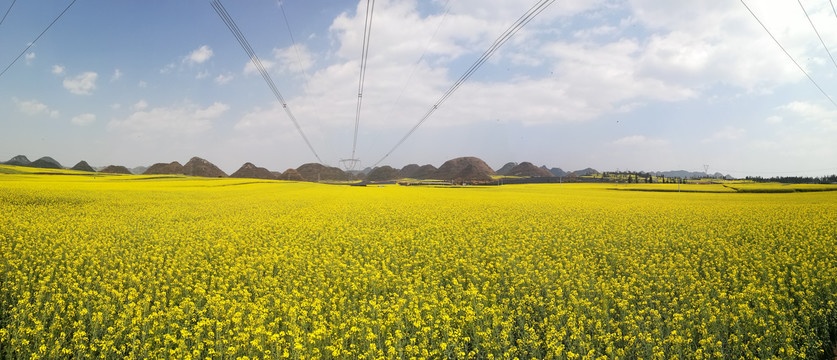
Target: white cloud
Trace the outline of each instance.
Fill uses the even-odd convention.
[[[268,109],[256,108],[246,114],[234,125],[234,129],[241,131],[246,131],[253,130],[257,132],[276,126],[280,121],[283,114],[279,107],[277,106]]]
[[[51,72],[56,75],[64,75],[66,70],[64,66],[60,65],[53,65],[52,68]]]
[[[259,73],[252,61],[248,61],[245,65],[243,72],[246,75],[257,74]],[[264,69],[269,71],[274,67],[275,63],[274,61],[259,59]]]
[[[30,100],[20,100],[17,98],[13,98],[13,100],[16,104],[19,111],[29,116],[37,116],[44,115],[48,116],[52,118],[58,118],[60,114],[58,111],[52,109],[48,106],[34,99]]]
[[[25,55],[25,59],[27,64],[31,64],[32,60],[36,58],[36,54],[34,52],[30,52]]]
[[[687,80],[698,87],[717,83],[732,85],[750,91],[769,90],[778,85],[804,80],[804,74],[800,72],[740,2],[720,2],[709,0],[697,0],[682,4],[663,0],[631,0],[632,10],[639,23],[655,31],[649,52],[664,62],[650,62],[648,66],[659,65],[658,71],[666,72],[675,81]],[[814,70],[823,59],[822,47],[812,32],[810,25],[796,2],[768,2],[748,1],[747,4],[788,52],[809,71]],[[808,7],[809,12],[827,43],[837,42],[837,26],[830,6]],[[683,69],[687,72],[679,76],[672,71]]]
[[[617,146],[634,147],[650,147],[663,146],[669,143],[666,139],[649,138],[642,135],[633,135],[629,136],[623,137],[612,142],[612,144]]]
[[[198,64],[202,63],[208,60],[213,56],[213,52],[209,46],[204,45],[190,53],[187,57],[186,60],[191,63]]]
[[[205,108],[187,102],[182,104],[166,107],[153,108],[149,110],[138,110],[124,119],[112,119],[108,125],[109,129],[128,132],[135,135],[152,134],[173,137],[194,135],[204,133],[213,127],[213,122],[229,109],[228,105],[216,102]]]
[[[146,88],[148,87],[148,83],[146,81],[142,80],[140,81],[139,81],[137,86],[140,88]]]
[[[120,69],[115,69],[113,74],[111,77],[110,81],[113,82],[121,79],[123,76],[124,75]]]
[[[830,107],[826,108],[820,105],[813,103],[801,101],[794,101],[778,108],[784,110],[806,119],[815,120],[831,119],[837,117],[837,110]]]
[[[161,75],[162,74],[167,74],[172,72],[177,66],[175,63],[170,63],[166,65],[160,70]]]
[[[132,109],[137,110],[142,110],[146,109],[149,105],[146,100],[143,99],[139,101],[132,106]]]
[[[91,124],[96,121],[96,117],[94,114],[88,113],[84,113],[86,114],[82,114],[72,117],[71,122],[75,125],[81,126],[85,126]]]
[[[82,95],[90,95],[96,88],[96,81],[98,77],[98,74],[94,72],[86,72],[71,78],[65,78],[62,85],[73,94]]]
[[[273,57],[280,66],[278,70],[282,73],[292,73],[301,74],[311,69],[314,63],[314,56],[308,48],[303,44],[298,44],[295,46],[279,49],[273,49]]]
[[[216,102],[211,105],[205,109],[196,109],[195,115],[199,118],[215,118],[219,117],[230,108],[227,104]]]
[[[230,73],[226,73],[228,74],[219,74],[214,80],[217,84],[222,85],[229,83],[230,81],[234,79],[234,75]]]
[[[705,143],[709,142],[724,141],[735,141],[741,139],[745,135],[746,131],[745,129],[732,126],[725,126],[724,128],[714,133],[709,137],[702,140]]]
[[[778,108],[788,114],[788,117],[793,119],[797,122],[815,124],[817,131],[837,131],[837,110],[830,106],[826,107],[816,103],[799,101],[795,101]]]
[[[544,22],[605,6],[600,2],[576,2],[564,9],[550,9],[507,44],[440,108],[426,126],[454,126],[480,122],[493,118],[509,119],[529,125],[593,120],[607,114],[630,112],[646,103],[658,101],[673,102],[694,99],[700,95],[701,84],[672,81],[652,71],[646,56],[653,49],[659,64],[669,52],[655,50],[648,42],[626,34],[625,26],[604,25],[599,18],[591,23],[591,35],[578,39],[571,34],[557,35],[555,25]],[[453,83],[470,62],[478,57],[526,7],[514,2],[466,2],[451,5],[451,11],[443,23],[442,12],[422,17],[414,2],[391,2],[375,7],[375,28],[386,29],[372,39],[364,96],[364,109],[378,109],[363,112],[364,123],[373,126],[399,127],[414,124]],[[349,112],[356,99],[349,96],[357,85],[365,4],[359,4],[359,13],[345,13],[334,20],[329,30],[340,46],[335,53],[339,61],[313,73],[309,81],[308,97],[290,102],[298,115],[307,118],[330,112],[334,120]],[[299,73],[299,62],[293,47],[273,50],[273,60],[264,65],[279,71]],[[699,48],[675,58],[676,69],[701,67],[702,60],[692,60],[701,53]],[[541,75],[530,76],[529,68],[541,68]],[[244,73],[255,73],[255,68],[248,63]],[[299,57],[307,58],[308,50],[303,47]],[[303,60],[305,68],[314,67]],[[310,108],[312,113],[302,115]]]
[[[267,108],[255,108],[241,117],[234,125],[235,133],[229,140],[247,147],[272,147],[278,144],[293,144],[304,146],[297,130],[289,119],[280,104],[276,103],[272,106]],[[321,128],[314,124],[321,119],[307,119],[299,123],[308,138],[316,147],[322,143],[324,135]]]

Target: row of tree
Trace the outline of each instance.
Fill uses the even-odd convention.
[[[837,175],[825,175],[827,176],[815,177],[787,176],[766,178],[758,176],[748,176],[744,179],[756,182],[774,182],[794,184],[837,184]]]
[[[602,179],[608,181],[615,181],[620,182],[624,181],[630,183],[685,183],[685,179],[676,177],[665,177],[665,175],[655,176],[653,174],[644,172],[604,172],[600,175]]]

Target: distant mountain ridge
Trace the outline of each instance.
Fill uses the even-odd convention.
[[[8,161],[4,163],[8,165],[21,166],[30,166],[28,165],[32,163],[31,162],[26,156],[22,155],[17,155],[12,158]]]
[[[388,181],[400,179],[404,177],[401,172],[397,169],[395,169],[387,165],[379,167],[375,167],[366,177],[366,181]]]
[[[178,161],[174,161],[168,164],[164,163],[156,163],[146,169],[143,174],[146,175],[168,175],[183,174],[183,167]]]
[[[82,160],[71,168],[71,170],[81,171],[88,172],[96,172],[86,161]]]
[[[573,174],[577,176],[583,176],[599,174],[599,173],[600,172],[595,169],[590,168],[587,168],[583,169],[574,171],[570,173]]]
[[[518,165],[518,163],[514,162],[509,162],[505,164],[499,169],[495,172],[499,175],[508,175],[509,171],[511,171],[514,167]]]
[[[349,174],[338,168],[315,163],[308,163],[302,165],[295,170],[306,181],[345,181],[350,179],[354,175]]]
[[[424,179],[428,179],[438,170],[435,166],[428,164],[420,166],[416,164],[409,164],[401,169],[401,174],[403,178]]]
[[[124,166],[116,165],[110,165],[99,171],[99,172],[104,173],[121,174],[132,175],[131,171]]]
[[[547,169],[547,167],[545,165],[541,167],[541,168],[546,170],[550,172],[553,176],[558,177],[562,177],[568,175],[565,171],[560,168],[555,168]]]
[[[496,175],[496,172],[482,160],[476,157],[461,157],[453,159],[447,161],[434,172],[429,178],[438,180],[467,181],[492,181],[491,175]]]
[[[44,156],[34,161],[26,166],[38,168],[55,169],[63,169],[63,166],[59,162],[52,158],[47,156]]]
[[[509,176],[532,177],[553,177],[552,173],[542,168],[536,166],[529,162],[523,162],[519,164],[508,170],[507,175]]]
[[[230,177],[235,178],[242,178],[265,179],[277,179],[277,177],[265,168],[257,166],[249,162],[247,162],[240,168],[237,171],[230,175]]]
[[[664,176],[670,178],[704,178],[708,177],[717,178],[733,178],[729,175],[725,175],[719,172],[710,175],[704,172],[692,172],[684,170],[677,170],[675,171],[664,171],[662,172],[658,171],[652,173],[656,176]]]
[[[496,172],[480,158],[471,156],[451,159],[438,168],[430,164],[423,165],[409,164],[400,169],[389,166],[383,166],[355,171],[344,171],[338,168],[315,163],[304,164],[295,169],[288,169],[284,172],[272,171],[248,162],[230,176],[240,178],[271,179],[298,181],[342,181],[353,180],[386,181],[402,179],[435,180],[475,182],[488,182],[498,175],[505,176],[542,178],[547,177],[586,176],[600,174],[598,170],[589,168],[568,172],[556,167],[536,166],[529,162],[507,162]],[[70,169],[79,171],[153,175],[181,175],[207,177],[228,177],[225,172],[210,162],[199,157],[192,157],[184,166],[176,161],[169,163],[156,163],[148,167],[140,166],[129,169],[123,166],[94,167],[82,160]],[[17,155],[2,164],[37,168],[58,169],[66,169],[56,160],[47,155],[31,162],[25,155]],[[732,179],[731,175],[726,175],[716,172],[712,175],[702,172],[681,170],[649,172],[645,173],[659,177],[672,178],[717,178]]]
[[[139,175],[144,174],[148,167],[144,166],[136,166],[138,167],[131,168],[129,169],[131,173],[135,175]]]
[[[228,177],[228,175],[210,162],[204,159],[197,157],[192,157],[183,167],[184,175],[190,176],[209,177]]]

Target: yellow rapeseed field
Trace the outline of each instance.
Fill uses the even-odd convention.
[[[837,336],[837,192],[755,194],[614,191],[611,185],[562,184],[488,187],[358,187],[271,181],[172,177],[0,174],[0,359],[134,359],[157,358],[188,359],[687,359],[824,358]]]

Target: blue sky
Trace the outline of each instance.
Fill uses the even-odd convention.
[[[502,48],[424,124],[382,163],[399,168],[410,163],[439,165],[450,157],[478,156],[497,169],[505,163],[526,161],[572,171],[590,166],[600,170],[704,170],[735,175],[821,175],[837,172],[837,106],[818,90],[770,38],[740,2],[639,0],[557,1]],[[0,158],[51,156],[68,167],[83,159],[95,166],[117,164],[131,167],[203,156],[231,174],[246,161],[278,171],[316,161],[260,76],[248,64],[248,58],[207,1],[122,1],[80,0],[0,78]],[[493,41],[536,1],[496,0],[377,0],[375,10],[356,155],[366,167],[380,160]],[[267,68],[321,159],[330,166],[351,155],[364,16],[366,2],[286,0],[283,4],[297,46],[293,46],[278,1],[229,1],[223,2]],[[837,101],[836,68],[797,2],[746,2],[824,91]],[[0,27],[0,66],[6,67],[71,1],[16,2]],[[801,1],[829,49],[837,52],[837,18],[828,1]],[[0,7],[3,14],[12,2],[3,0]]]

